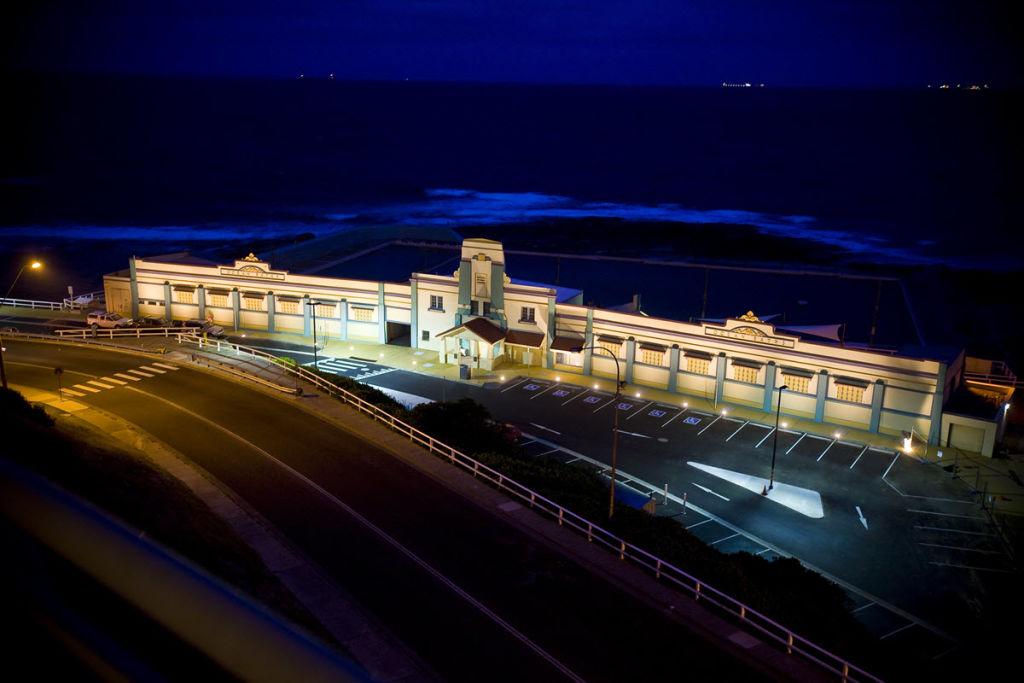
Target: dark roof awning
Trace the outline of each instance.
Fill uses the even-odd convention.
[[[249,291],[243,293],[243,298],[250,299],[259,299],[261,300],[265,298],[265,294],[260,292],[247,292]]]
[[[620,344],[624,343],[624,339],[620,337],[612,335],[599,335],[597,339],[601,342],[605,342],[609,343]]]
[[[545,335],[541,333],[516,330],[510,330],[506,333],[505,340],[506,344],[522,346],[534,348],[540,348],[544,341]]]
[[[221,288],[211,288],[207,290],[208,294],[212,295],[223,296],[227,296],[230,294],[230,290]]]
[[[174,291],[183,292],[195,292],[195,286],[191,285],[174,285],[173,288]]]
[[[785,375],[797,377],[811,378],[814,376],[814,372],[810,370],[785,366],[780,368],[782,374]]]
[[[551,345],[551,349],[555,351],[572,352],[576,352],[585,344],[584,339],[571,337],[558,337],[556,336]]]
[[[711,353],[703,351],[688,349],[684,349],[683,353],[685,357],[701,359],[710,361],[713,357]]]
[[[300,297],[280,295],[282,296],[276,296],[276,300],[279,302],[300,303]]]
[[[664,353],[667,349],[666,346],[654,343],[642,342],[639,345],[641,350],[651,351]]]
[[[858,378],[843,376],[835,376],[834,379],[835,384],[850,386],[861,388],[867,388],[870,384],[868,380]]]
[[[478,317],[470,320],[462,324],[444,331],[436,335],[438,337],[445,337],[454,335],[460,331],[465,330],[482,340],[492,344],[505,338],[506,333],[487,319]]]
[[[730,360],[732,365],[736,366],[756,369],[760,369],[764,364],[761,362],[749,359],[741,358],[731,358]]]

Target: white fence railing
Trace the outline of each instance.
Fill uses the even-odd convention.
[[[36,309],[61,310],[64,308],[64,304],[61,302],[11,298],[0,298],[0,306],[18,307]]]
[[[723,592],[670,563],[623,539],[503,474],[406,423],[380,408],[338,387],[331,382],[299,366],[295,366],[261,350],[221,340],[208,340],[180,333],[176,340],[181,344],[263,359],[287,372],[297,376],[329,394],[340,399],[423,447],[471,473],[490,482],[500,490],[521,500],[532,509],[583,535],[618,555],[621,560],[628,560],[700,601],[716,608],[746,627],[781,646],[790,654],[797,654],[835,674],[843,681],[881,681],[873,675]]]
[[[181,334],[194,335],[198,334],[201,328],[195,327],[170,327],[148,328],[129,327],[115,328],[98,328],[94,330],[90,327],[60,329],[54,330],[54,334],[62,338],[80,338],[84,339],[91,338],[139,338],[149,336],[157,336],[168,337]]]
[[[0,336],[4,340],[20,340],[36,342],[58,344],[62,343],[82,346],[99,347],[115,351],[122,352],[162,355],[165,353],[165,349],[150,349],[139,347],[130,347],[110,341],[103,341],[89,337],[83,338],[77,337],[61,338],[48,334],[16,332],[0,332]]]

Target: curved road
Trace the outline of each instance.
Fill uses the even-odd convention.
[[[8,377],[12,383],[55,391],[54,366],[64,368],[64,385],[82,395],[74,399],[105,410],[134,423],[191,458],[252,505],[447,680],[569,680],[616,681],[685,676],[751,679],[755,674],[676,624],[390,455],[294,405],[299,399],[278,399],[190,368],[154,373],[139,366],[154,367],[152,357],[7,340]],[[123,385],[102,380],[120,377]]]

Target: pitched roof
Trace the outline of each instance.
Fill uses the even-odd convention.
[[[583,338],[565,337],[558,337],[556,336],[551,345],[551,350],[575,352],[578,349],[584,346],[585,342]]]
[[[478,317],[467,321],[462,324],[444,331],[436,335],[438,337],[445,337],[454,334],[463,329],[467,330],[479,338],[487,342],[492,344],[505,338],[506,333],[493,323],[485,318]]]
[[[545,336],[544,334],[534,332],[515,330],[509,330],[506,335],[505,340],[507,344],[538,348],[542,346]]]

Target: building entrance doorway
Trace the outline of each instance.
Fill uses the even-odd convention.
[[[411,346],[411,325],[404,323],[399,323],[388,321],[386,324],[386,343],[392,345],[408,347]]]

